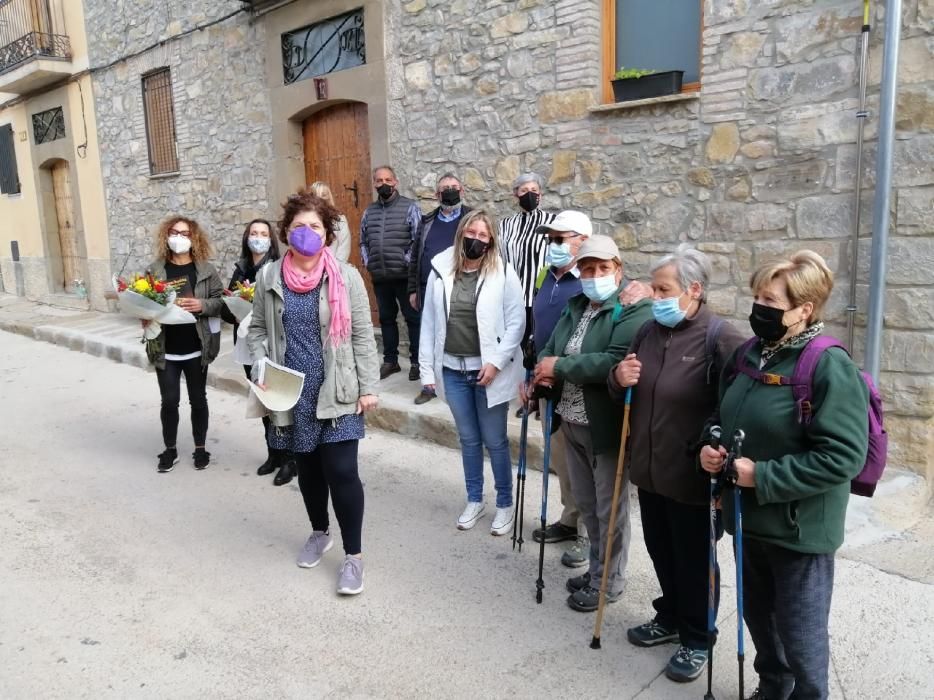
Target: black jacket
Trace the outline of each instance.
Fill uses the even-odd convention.
[[[423,216],[413,246],[413,250],[409,267],[408,286],[409,295],[417,292],[421,294],[422,256],[432,226],[440,210],[440,206]],[[458,222],[472,210],[469,206],[462,203]],[[431,260],[425,260],[424,265],[430,268]]]
[[[387,203],[379,199],[369,205],[364,214],[361,224],[361,247],[367,268],[374,282],[403,279],[407,279],[409,274],[409,263],[413,241],[422,215],[415,201],[397,193]]]

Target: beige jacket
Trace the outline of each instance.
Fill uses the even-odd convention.
[[[377,395],[379,386],[379,359],[371,321],[369,301],[363,280],[356,268],[344,262],[339,262],[351,313],[351,336],[335,348],[327,338],[331,314],[328,299],[328,278],[326,274],[322,282],[319,303],[319,331],[324,355],[324,379],[319,394],[316,414],[318,419],[331,419],[356,412],[356,402],[362,395]],[[281,269],[283,260],[278,260],[264,266],[257,275],[252,319],[246,341],[254,361],[253,374],[255,379],[259,361],[267,356],[276,363],[283,364],[286,350],[286,337],[282,319],[284,303]],[[292,412],[270,413],[271,422],[278,427],[293,424]]]

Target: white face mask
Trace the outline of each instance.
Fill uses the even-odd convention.
[[[168,239],[168,246],[173,253],[180,254],[187,253],[191,248],[191,239],[184,236],[176,235],[170,235]]]
[[[268,237],[258,237],[250,236],[248,239],[248,247],[253,253],[260,254],[264,254],[270,249],[271,241]]]

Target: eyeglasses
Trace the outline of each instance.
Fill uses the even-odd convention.
[[[183,236],[190,239],[192,235],[190,231],[186,230],[182,230],[170,229],[168,232],[169,235],[174,235]]]

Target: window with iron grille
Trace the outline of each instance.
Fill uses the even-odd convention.
[[[12,124],[0,125],[0,193],[7,194],[17,194],[21,192],[16,159]]]
[[[40,144],[60,139],[65,137],[65,125],[62,106],[38,113],[32,115],[32,119],[35,143]]]
[[[170,72],[168,67],[147,74],[142,77],[142,87],[149,158],[151,174],[175,173],[179,170],[177,153],[174,105]]]

